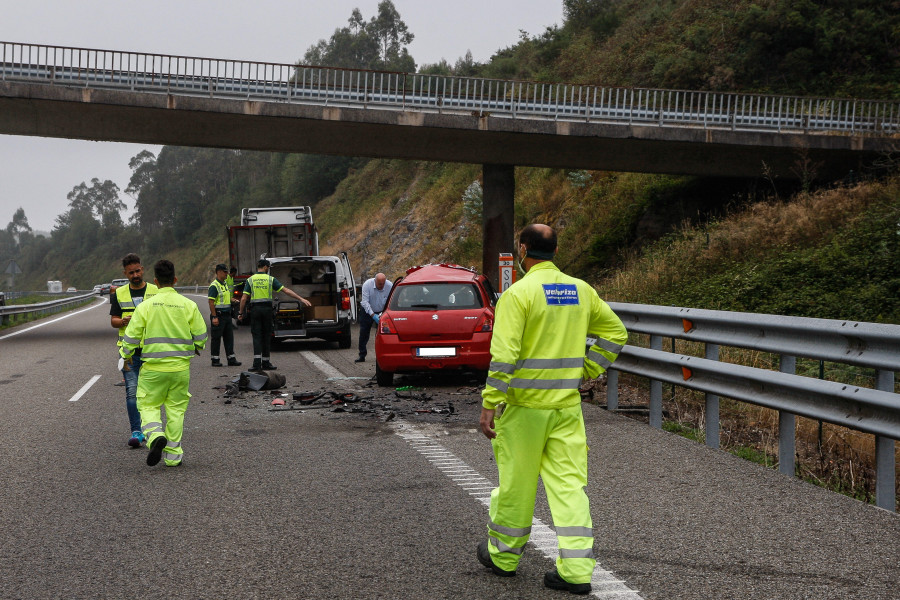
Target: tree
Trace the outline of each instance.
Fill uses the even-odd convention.
[[[31,233],[32,229],[29,224],[23,208],[21,207],[16,210],[13,216],[12,220],[7,226],[6,231],[15,239],[16,243],[20,242],[23,233]]]
[[[336,30],[329,40],[320,40],[306,51],[303,62],[309,65],[326,66],[359,69],[372,69],[414,72],[416,65],[407,48],[414,38],[391,0],[384,0],[378,4],[378,15],[366,22],[358,8],[354,9],[348,21],[348,26]]]
[[[129,160],[129,167],[133,172],[125,192],[127,194],[136,200],[143,189],[153,183],[156,170],[156,159],[155,155],[147,150],[143,150]]]
[[[122,227],[121,211],[127,208],[126,204],[119,199],[119,187],[109,179],[101,183],[98,178],[92,178],[90,188],[83,182],[75,187],[67,196],[71,210],[82,211],[97,217],[104,229],[118,229]]]
[[[371,36],[379,43],[380,59],[386,69],[406,72],[415,70],[415,63],[409,55],[406,47],[413,41],[414,37],[400,17],[399,13],[391,0],[382,0],[378,6],[378,15],[371,20],[368,29]]]

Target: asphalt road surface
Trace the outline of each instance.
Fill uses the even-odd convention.
[[[396,378],[395,385],[424,388],[398,392],[373,386],[374,351],[366,363],[354,364],[356,352],[315,340],[277,347],[272,360],[287,378],[285,411],[271,404],[275,394],[247,392],[227,398],[225,385],[251,364],[252,348],[248,328],[238,329],[236,349],[242,368],[211,368],[207,352],[192,362],[191,402],[185,419],[183,467],[145,466],[146,449],[129,449],[124,393],[116,366],[115,338],[105,298],[86,308],[0,332],[0,599],[49,599],[514,598],[519,599],[568,597],[542,587],[542,574],[553,566],[555,542],[543,492],[539,491],[534,534],[515,578],[496,578],[475,560],[475,545],[486,535],[486,498],[497,477],[489,442],[476,430],[480,406],[477,383],[462,376]],[[593,597],[620,599],[900,599],[900,517],[585,404],[590,451],[590,483],[597,561]],[[293,399],[325,394],[306,407]]]

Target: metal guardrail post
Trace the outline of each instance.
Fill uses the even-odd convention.
[[[618,409],[618,371],[610,369],[606,371],[607,377],[607,411],[614,411]]]
[[[794,476],[795,471],[796,421],[796,415],[783,410],[778,410],[779,420],[778,428],[779,432],[778,441],[779,449],[778,453],[779,465],[779,472],[789,476]],[[787,355],[780,355],[780,372],[792,375],[796,373],[796,357]]]
[[[716,449],[720,448],[720,426],[719,403],[719,396],[715,394],[705,393],[705,442],[708,447]],[[705,358],[711,360],[719,360],[719,345],[708,343],[705,346]]]
[[[876,468],[876,481],[875,502],[878,507],[891,511],[896,511],[896,493],[895,440],[887,437],[876,435],[875,440]],[[894,372],[885,370],[876,370],[876,389],[889,392],[894,392]]]
[[[655,379],[651,379],[650,384],[649,425],[658,429],[662,429],[662,381]],[[651,335],[650,340],[650,348],[654,350],[662,350],[662,336],[656,335]]]

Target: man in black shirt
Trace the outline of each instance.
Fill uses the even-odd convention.
[[[111,326],[119,331],[117,346],[121,345],[124,332],[137,305],[157,292],[156,285],[143,281],[143,269],[140,258],[135,254],[129,253],[122,260],[124,272],[130,283],[119,287],[110,296],[110,305]],[[141,421],[137,406],[136,392],[141,362],[141,348],[136,348],[131,365],[123,364],[121,368],[125,380],[126,394],[126,404],[131,430],[131,436],[128,441],[128,445],[136,449],[144,443],[144,436],[141,430]]]

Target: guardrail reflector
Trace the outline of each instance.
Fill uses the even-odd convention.
[[[690,332],[693,328],[694,327],[692,322],[686,319],[682,319],[683,327],[685,333],[686,333]]]

